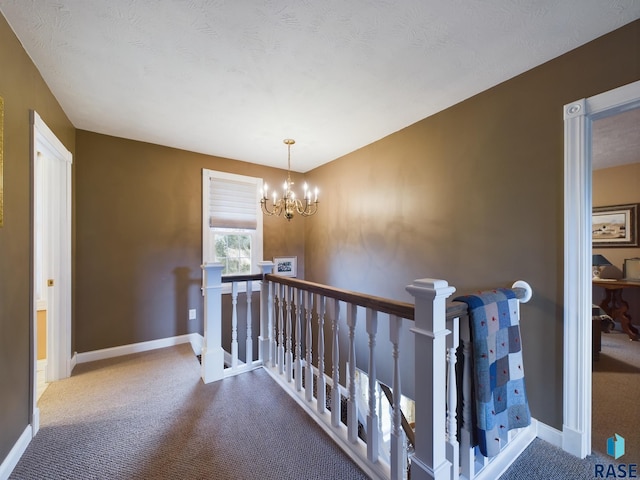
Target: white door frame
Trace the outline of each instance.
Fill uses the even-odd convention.
[[[48,127],[36,111],[31,111],[31,148],[32,183],[31,215],[33,272],[31,277],[35,279],[36,252],[35,195],[44,194],[49,207],[51,231],[47,241],[50,252],[47,256],[49,265],[48,277],[53,279],[53,286],[48,287],[47,324],[47,382],[69,377],[71,372],[71,219],[72,212],[71,193],[72,179],[71,175],[72,155]],[[32,370],[32,383],[33,413],[32,420],[33,436],[37,433],[39,426],[39,411],[37,405],[37,307],[34,279],[32,283],[32,336],[31,340],[33,347]],[[43,192],[35,190],[36,165],[36,158],[39,151],[46,151],[47,162],[51,162],[47,167],[47,175],[54,176],[54,181],[47,182],[48,186]]]
[[[592,375],[592,332],[591,328],[592,282],[591,259],[592,165],[591,150],[593,121],[640,107],[640,80],[595,96],[573,102],[564,106],[565,167],[564,190],[564,360],[563,383],[563,449],[582,459],[591,453]]]

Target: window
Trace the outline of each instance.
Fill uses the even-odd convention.
[[[251,177],[203,169],[203,263],[212,262],[222,263],[225,267],[222,274],[226,275],[259,273],[258,262],[262,261],[263,246],[262,233],[262,216],[259,203],[262,193],[262,179]]]
[[[225,265],[222,275],[241,274],[250,274],[252,269],[251,254],[251,243],[252,235],[249,233],[244,233],[240,231],[227,231],[220,229],[215,229],[213,234],[215,257],[215,261]]]

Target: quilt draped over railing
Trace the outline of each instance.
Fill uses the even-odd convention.
[[[518,300],[512,289],[498,289],[458,297],[453,300],[468,304],[473,351],[473,391],[475,398],[476,428],[475,427],[476,440],[483,456],[490,457],[497,455],[508,440],[508,430],[528,426],[532,420],[526,396],[518,308]]]

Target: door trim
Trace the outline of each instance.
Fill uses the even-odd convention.
[[[59,208],[55,215],[59,226],[54,234],[59,241],[57,251],[59,255],[57,273],[55,281],[56,295],[56,309],[58,313],[52,322],[48,322],[47,342],[48,374],[49,381],[70,377],[71,369],[71,291],[72,287],[71,268],[71,218],[72,214],[71,189],[72,179],[71,175],[72,155],[33,109],[30,113],[31,133],[31,228],[32,273],[31,277],[32,323],[31,345],[32,353],[32,424],[34,437],[39,428],[39,410],[37,406],[37,305],[35,291],[35,250],[36,246],[35,215],[35,191],[36,157],[39,150],[44,149],[55,158],[55,162],[64,162],[59,167],[61,181],[53,185],[54,189],[49,189],[49,202],[54,199]]]
[[[601,94],[573,102],[564,106],[564,136],[565,140],[564,169],[564,338],[563,397],[563,450],[584,459],[591,452],[592,372],[591,322],[587,321],[591,316],[592,292],[591,254],[592,168],[591,147],[593,121],[640,107],[640,80]]]

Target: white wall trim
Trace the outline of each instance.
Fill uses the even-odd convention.
[[[527,427],[523,428],[512,440],[507,443],[501,452],[488,463],[478,474],[475,478],[477,480],[493,480],[499,478],[517,459],[520,455],[530,444],[536,438],[537,432],[537,420],[532,418],[531,424]]]
[[[592,251],[591,232],[592,188],[591,129],[593,120],[617,114],[640,106],[640,80],[604,93],[585,99],[581,99],[564,106],[565,166],[564,195],[564,315],[563,410],[563,450],[584,459],[591,451],[592,372],[591,326],[586,320],[591,316],[592,292],[591,257]]]
[[[194,352],[198,353],[196,349],[198,345],[202,346],[202,336],[197,333],[192,333],[179,336],[171,337],[121,346],[86,352],[78,353],[76,355],[78,364],[111,358],[162,348],[173,346],[186,343],[191,343]]]
[[[7,480],[9,476],[26,450],[32,438],[32,429],[31,425],[28,425],[12,448],[9,453],[0,466],[0,480]]]
[[[543,423],[538,421],[537,424],[537,437],[544,441],[553,445],[561,449],[563,445],[563,433],[556,429]]]

